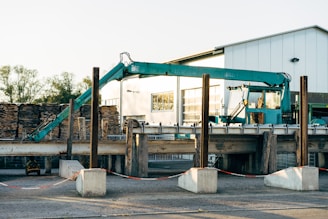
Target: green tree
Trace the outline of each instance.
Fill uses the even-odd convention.
[[[88,76],[84,78],[83,77],[82,82],[78,83],[77,87],[79,92],[83,93],[84,92],[90,88],[91,86],[92,88],[92,81],[90,77]]]
[[[5,101],[12,103],[32,103],[36,99],[37,99],[40,92],[43,86],[41,82],[38,78],[38,72],[35,70],[31,70],[19,65],[12,67],[8,65],[0,68],[0,90],[3,94]]]
[[[16,101],[19,103],[32,103],[38,96],[43,86],[41,84],[39,79],[38,78],[38,71],[34,70],[27,69],[22,66],[16,66],[14,67],[14,71],[15,73],[17,78],[14,87],[15,85],[16,93]]]
[[[73,73],[64,72],[60,75],[57,75],[51,78],[47,78],[47,87],[45,88],[44,95],[35,102],[40,103],[55,103],[60,104],[65,103],[69,103],[69,100],[73,98],[74,99],[81,95],[81,91],[79,87],[79,89],[74,89],[73,78]]]
[[[2,66],[4,67],[0,68],[0,78],[1,82],[0,87],[0,92],[1,90],[3,94],[5,99],[4,101],[6,101],[7,98],[9,102],[12,103],[14,102],[14,84],[10,78],[11,71],[12,71],[10,66],[8,65],[6,66]]]

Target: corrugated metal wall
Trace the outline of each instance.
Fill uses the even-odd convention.
[[[259,39],[225,47],[225,68],[230,68],[254,70],[267,71],[276,71],[289,73],[292,77],[291,88],[292,91],[299,91],[299,79],[301,75],[308,75],[308,86],[309,92],[321,92],[328,93],[328,87],[328,34],[320,29],[314,27],[301,30]],[[298,58],[299,62],[291,62],[290,60],[295,57]]]

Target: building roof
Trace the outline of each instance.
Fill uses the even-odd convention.
[[[210,57],[217,55],[221,55],[224,54],[224,48],[226,47],[249,42],[262,39],[276,36],[290,33],[314,28],[324,32],[328,35],[328,30],[316,25],[311,26],[298,29],[288,31],[271,35],[261,37],[247,40],[229,44],[220,46],[216,46],[213,50],[210,50],[183,57],[173,60],[167,62],[165,63],[174,64],[184,64],[192,61],[204,59]]]
[[[206,51],[203,52],[199,53],[198,53],[191,55],[176,59],[166,62],[168,64],[184,64],[193,61],[203,59],[209,57],[211,57],[216,54],[214,54],[215,50],[210,50]],[[223,49],[222,51],[218,53],[219,55],[219,53],[223,54]]]
[[[328,30],[325,29],[319,26],[315,25],[311,26],[298,29],[288,31],[275,34],[265,36],[257,38],[247,40],[238,42],[236,43],[229,44],[221,46],[214,47],[216,48],[214,49],[218,49],[226,47],[231,46],[238,44],[246,43],[249,42],[259,40],[276,36],[281,35],[288,34],[294,32],[302,31],[308,29],[317,29],[326,33],[327,34],[328,34]]]

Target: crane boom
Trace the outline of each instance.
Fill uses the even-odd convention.
[[[284,85],[290,82],[290,77],[288,74],[281,72],[269,72],[261,71],[245,70],[222,68],[206,67],[171,64],[148,63],[142,62],[132,62],[126,69],[125,73],[134,74],[139,74],[143,77],[164,75],[169,76],[175,76],[196,77],[201,78],[203,74],[210,74],[210,78],[220,79],[245,81],[262,82],[270,86],[275,86]]]
[[[40,129],[37,129],[32,132],[28,137],[32,140],[38,142],[42,140],[48,133],[56,127],[64,120],[68,117],[70,111],[70,107],[66,107],[62,112],[57,115],[55,119]],[[114,80],[118,80],[122,78],[123,74],[124,64],[120,63],[117,65],[110,71],[102,77],[99,81],[99,87],[100,89],[104,86],[110,81]],[[74,100],[74,111],[78,110],[80,107],[91,99],[92,88],[87,89],[84,93]]]
[[[99,84],[100,89],[112,80],[120,80],[123,78],[133,75],[139,75],[140,77],[161,76],[173,76],[196,77],[201,78],[203,74],[209,74],[210,78],[232,80],[262,82],[271,87],[283,87],[284,91],[282,101],[282,111],[289,112],[290,110],[290,95],[289,86],[290,78],[287,74],[280,72],[269,72],[220,68],[193,66],[182,65],[139,62],[132,62],[125,66],[121,61],[111,70],[100,79]],[[67,107],[51,122],[41,128],[37,129],[29,135],[30,139],[37,142],[41,141],[46,135],[68,117],[69,111],[69,107]],[[84,93],[74,100],[74,106],[74,112],[91,99],[91,87]]]
[[[291,80],[291,76],[289,74],[282,72],[267,72],[263,71],[243,70],[237,69],[219,68],[209,67],[191,66],[172,64],[146,63],[144,62],[134,62],[127,66],[125,72],[125,76],[128,75],[140,74],[141,77],[157,76],[162,75],[171,76],[175,76],[196,77],[201,78],[203,74],[209,74],[211,78],[217,79],[232,80],[244,81],[261,82],[265,83],[268,87],[283,87],[282,99],[281,104],[282,112],[291,112],[290,97],[290,89],[289,84]]]

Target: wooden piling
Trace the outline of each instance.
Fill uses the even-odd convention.
[[[85,117],[78,117],[78,130],[79,140],[86,140],[86,122]]]
[[[201,135],[197,134],[195,136],[195,153],[193,157],[193,163],[194,161],[193,166],[196,167],[200,167],[200,136]]]
[[[72,143],[73,139],[74,125],[74,99],[70,99],[70,103],[69,105],[70,109],[69,114],[69,127],[68,131],[67,146],[67,155],[66,159],[69,160],[73,159],[72,158]]]
[[[301,113],[300,120],[300,126],[301,134],[300,138],[301,152],[301,166],[305,166],[308,165],[308,94],[307,89],[308,91],[307,84],[307,76],[301,76],[300,85],[300,89],[301,105],[300,109]]]
[[[136,153],[137,159],[138,176],[141,177],[148,177],[148,136],[147,134],[137,134],[136,137]]]
[[[277,167],[277,135],[273,134],[272,131],[268,131],[270,132],[264,132],[263,135],[263,146],[261,162],[260,168],[260,172],[263,174],[267,174],[276,171]]]
[[[92,98],[91,117],[91,126],[90,147],[90,168],[97,168],[98,166],[98,124],[99,94],[99,68],[95,67],[93,69],[92,94]]]
[[[135,136],[133,133],[133,120],[131,120],[129,119],[127,123],[126,134],[126,145],[125,164],[125,173],[128,175],[132,176],[136,176],[138,175],[137,168],[136,154],[135,141]]]
[[[200,164],[200,168],[204,168],[208,166],[208,132],[209,112],[209,74],[204,74],[203,77],[203,81],[202,92],[203,96],[202,101],[202,124],[201,137]]]
[[[277,171],[277,136],[276,134],[272,134],[271,138],[270,147],[269,164],[268,169],[269,173],[273,173],[273,172]]]

